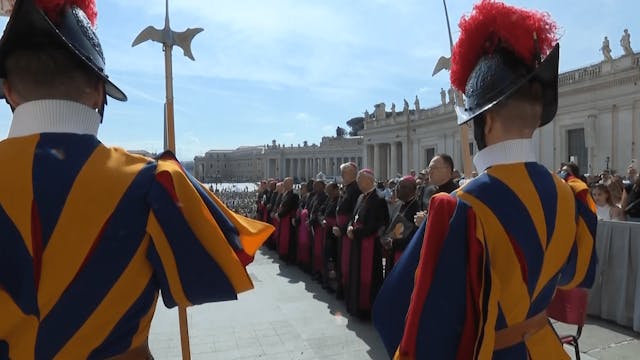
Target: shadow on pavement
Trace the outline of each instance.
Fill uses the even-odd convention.
[[[600,318],[592,316],[588,316],[585,324],[593,325],[607,329],[617,333],[619,333],[634,339],[640,339],[640,333],[636,332],[631,329],[617,324],[612,321],[607,320]]]
[[[336,298],[335,294],[323,289],[320,283],[313,280],[310,274],[306,273],[294,264],[290,264],[286,263],[280,259],[276,251],[264,247],[260,249],[262,255],[279,265],[279,275],[287,279],[292,284],[304,282],[306,291],[313,294],[313,298],[326,304],[330,314],[344,318],[347,322],[346,327],[371,348],[367,352],[371,359],[380,360],[389,358],[383,345],[378,335],[370,321],[364,321],[348,314],[344,302]]]

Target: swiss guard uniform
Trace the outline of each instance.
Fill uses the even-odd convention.
[[[140,349],[140,354],[148,354],[147,337],[160,290],[166,307],[183,306],[235,299],[237,293],[251,289],[252,282],[245,269],[257,249],[273,229],[268,225],[236,215],[229,210],[208,190],[187,173],[169,152],[157,160],[129,154],[123,150],[105,146],[95,137],[102,115],[80,103],[62,100],[37,100],[19,105],[15,110],[9,138],[0,142],[0,160],[12,174],[0,179],[0,359],[103,359]],[[125,94],[106,78],[100,45],[83,8],[60,2],[45,14],[32,0],[18,0],[0,43],[0,75],[6,79],[5,61],[13,50],[22,47],[37,51],[36,42],[66,49],[105,82],[106,94],[118,100],[126,100]]]
[[[374,308],[374,323],[390,355],[400,359],[569,359],[545,314],[557,288],[591,287],[594,279],[595,263],[594,240],[597,222],[591,198],[574,194],[571,187],[535,160],[536,150],[531,139],[519,139],[501,142],[487,147],[484,141],[484,112],[527,83],[536,82],[542,86],[543,106],[540,127],[552,121],[557,109],[559,47],[556,43],[555,25],[546,14],[524,10],[492,1],[482,1],[460,22],[461,36],[453,51],[451,75],[453,85],[466,95],[465,109],[459,109],[458,123],[474,120],[476,142],[481,150],[474,160],[480,175],[452,194],[437,194],[431,200],[426,228],[421,227],[416,236],[425,236],[412,242],[383,285]]]

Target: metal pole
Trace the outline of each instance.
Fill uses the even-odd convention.
[[[450,24],[447,7],[446,2],[446,0],[443,0],[443,2],[445,13],[447,25],[448,33],[450,43],[450,47],[451,53],[453,50],[453,42],[451,29]]]
[[[174,114],[173,88],[172,69],[172,46],[164,44],[165,60],[166,95],[166,118],[165,137],[167,140],[167,149],[175,153],[176,151],[175,137]]]
[[[460,134],[460,140],[461,152],[463,164],[463,172],[466,177],[470,177],[472,170],[472,165],[468,139],[468,126],[466,125],[459,126]],[[454,46],[446,2],[446,0],[443,0],[448,32],[449,37],[451,54],[453,53],[453,48]],[[462,94],[458,91],[456,91],[455,98],[453,102],[454,106],[462,106],[457,102],[462,101]]]

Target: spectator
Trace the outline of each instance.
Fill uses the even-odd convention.
[[[625,215],[623,210],[614,204],[609,189],[605,184],[599,183],[594,186],[591,191],[594,201],[596,205],[596,210],[597,216],[599,220],[618,220],[625,221]]]
[[[622,205],[622,200],[624,189],[624,185],[621,177],[616,175],[612,177],[610,182],[607,186],[611,195],[611,200],[616,206],[621,207]]]
[[[623,208],[627,216],[629,221],[640,222],[640,177],[636,177],[635,181],[631,187],[629,192],[625,192],[622,200]]]

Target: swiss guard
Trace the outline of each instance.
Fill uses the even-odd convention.
[[[438,194],[431,200],[426,227],[421,228],[383,285],[374,308],[374,323],[390,355],[396,359],[569,359],[547,317],[545,311],[557,290],[591,286],[594,280],[596,258],[594,243],[597,222],[592,201],[587,197],[577,196],[570,186],[536,160],[536,148],[531,138],[536,129],[552,121],[557,111],[559,46],[557,42],[556,26],[548,14],[514,7],[496,1],[484,0],[474,6],[473,12],[460,21],[460,37],[453,50],[451,76],[453,86],[464,94],[464,104],[458,108],[458,125],[473,123],[475,141],[480,150],[473,161],[480,175],[452,194]]]
[[[0,44],[0,77],[2,81],[2,96],[14,112],[8,138],[0,142],[0,161],[7,171],[0,181],[0,359],[152,359],[147,343],[151,321],[160,290],[165,306],[172,307],[235,299],[238,293],[252,288],[252,282],[245,268],[257,249],[273,230],[270,226],[232,213],[207,189],[189,176],[170,152],[157,160],[130,154],[121,149],[104,146],[96,137],[103,115],[107,96],[124,102],[126,95],[106,76],[104,57],[95,31],[96,9],[93,1],[16,0]]]

